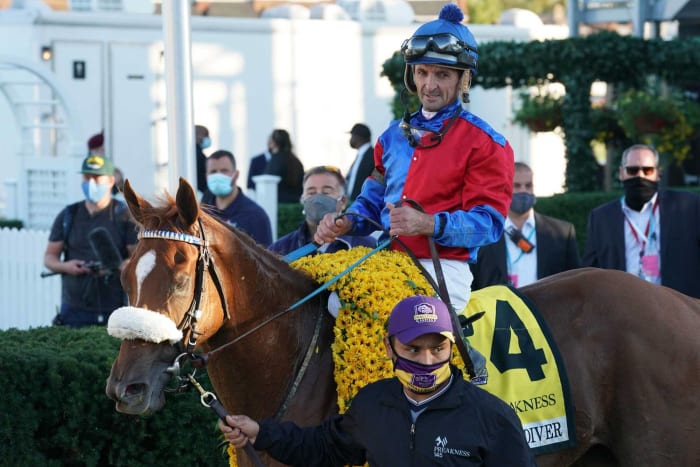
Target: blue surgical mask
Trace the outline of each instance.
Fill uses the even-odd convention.
[[[85,198],[92,203],[96,203],[104,197],[108,190],[108,186],[105,184],[101,184],[97,183],[93,178],[88,181],[82,181],[82,188]]]
[[[512,199],[510,207],[511,211],[517,214],[523,214],[528,211],[534,206],[536,202],[536,198],[534,194],[526,192],[521,192],[512,194]]]
[[[201,139],[200,145],[201,149],[205,149],[210,147],[211,145],[211,141],[209,137],[205,137]]]
[[[232,179],[233,178],[221,173],[215,173],[207,176],[207,186],[210,191],[216,196],[221,196],[221,197],[229,195],[233,190],[232,183]]]

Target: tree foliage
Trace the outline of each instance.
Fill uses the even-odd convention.
[[[623,90],[644,88],[650,77],[655,77],[671,86],[683,89],[696,86],[700,79],[700,38],[680,39],[665,41],[659,39],[649,40],[607,32],[603,32],[589,36],[564,39],[526,42],[500,41],[481,43],[480,48],[479,71],[473,84],[487,88],[501,88],[511,85],[516,88],[559,82],[566,88],[566,95],[562,103],[562,129],[565,135],[567,164],[566,173],[566,184],[569,191],[588,191],[597,189],[597,164],[593,156],[590,143],[597,131],[592,124],[593,113],[590,100],[590,89],[594,81],[603,81]],[[397,91],[403,85],[402,80],[398,83],[391,78],[403,72],[403,63],[399,56],[385,62],[383,75],[388,76]]]

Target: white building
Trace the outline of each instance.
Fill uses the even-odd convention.
[[[28,8],[0,10],[0,106],[0,161],[0,216],[18,218],[31,227],[46,228],[62,206],[81,197],[77,172],[89,136],[105,129],[107,153],[139,192],[149,197],[169,188],[162,16],[124,12],[56,12],[28,1]],[[214,149],[225,148],[236,154],[243,186],[250,157],[262,152],[272,128],[287,128],[305,167],[329,163],[347,169],[354,155],[348,144],[348,130],[357,121],[367,122],[376,137],[391,118],[390,103],[394,93],[387,78],[380,76],[382,64],[416,28],[416,24],[394,24],[382,21],[299,20],[192,16],[191,20],[194,122],[209,127]],[[560,191],[563,179],[563,146],[556,135],[532,135],[511,122],[514,94],[508,89],[487,91],[474,88],[470,108],[510,139],[518,159],[533,163],[540,195]],[[478,40],[527,40],[544,37],[566,37],[566,28],[469,25]]]

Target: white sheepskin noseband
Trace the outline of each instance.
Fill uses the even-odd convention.
[[[110,315],[107,326],[107,330],[110,335],[117,338],[131,340],[138,339],[150,342],[157,343],[168,341],[172,344],[182,339],[182,333],[171,319],[159,313],[141,308],[126,306],[117,309]]]

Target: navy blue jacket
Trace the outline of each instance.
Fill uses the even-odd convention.
[[[282,255],[285,255],[307,244],[312,242],[313,238],[311,236],[306,222],[302,222],[297,230],[291,232],[281,237],[270,246],[269,249]],[[356,246],[366,246],[370,248],[376,247],[376,240],[370,236],[340,236],[323,251],[327,253],[332,253],[343,250],[347,250]]]
[[[427,404],[414,423],[411,416],[410,405],[403,392],[403,387],[396,378],[384,379],[369,385],[359,391],[346,414],[334,416],[317,427],[301,428],[291,422],[278,423],[271,420],[262,421],[254,448],[266,451],[278,461],[295,466],[309,467],[359,465],[368,462],[371,467],[481,466],[500,467],[529,467],[535,465],[518,417],[510,406],[484,390],[464,381],[459,370],[453,369],[453,381],[446,392]]]
[[[216,206],[214,195],[208,191],[203,195],[201,203],[208,205],[206,210],[219,219],[241,230],[249,235],[258,243],[266,248],[272,241],[272,233],[271,224],[268,216],[264,209],[245,195],[239,188],[238,194],[232,203],[223,210],[219,210]]]

